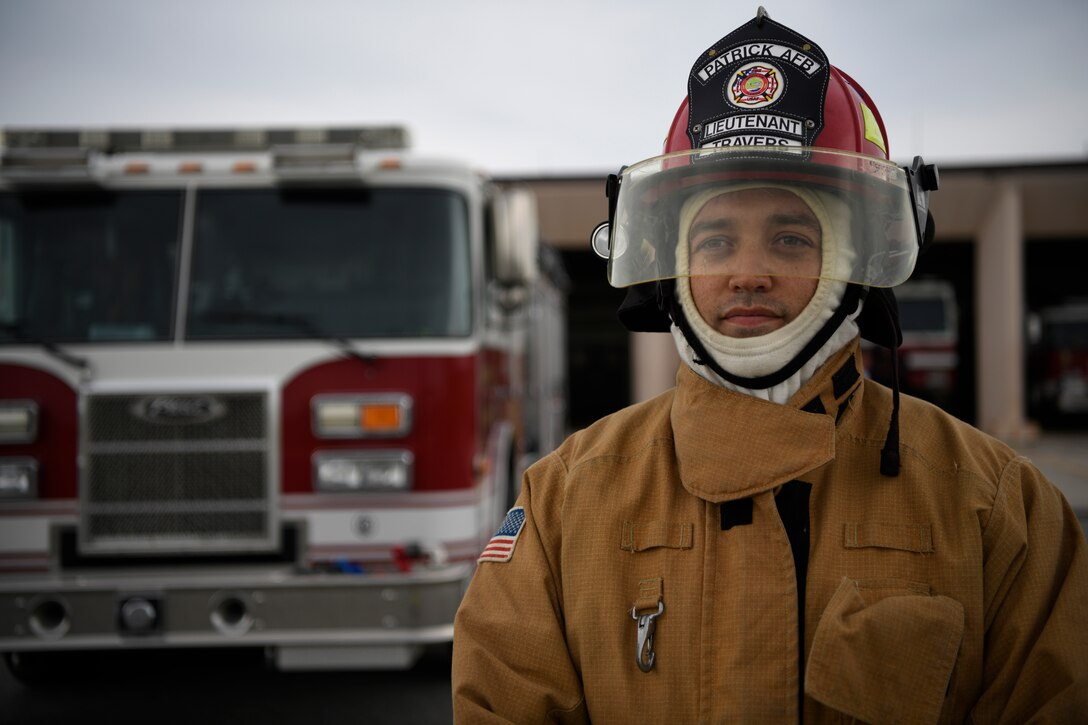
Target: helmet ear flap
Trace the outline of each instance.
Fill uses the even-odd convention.
[[[617,312],[620,321],[630,332],[669,332],[673,323],[667,311],[669,307],[668,301],[673,295],[673,280],[658,280],[634,285],[627,288],[627,293]]]
[[[672,254],[659,254],[656,249],[652,254],[646,256],[643,261],[647,268],[644,278],[654,280],[628,286],[626,296],[616,312],[620,321],[630,332],[670,332],[673,321],[670,312],[673,306],[676,280],[671,278],[675,270],[676,261]],[[668,241],[657,246],[659,250],[669,250],[676,241],[676,232],[679,222],[676,214],[662,209],[649,209],[643,227],[651,237]],[[629,249],[628,254],[641,254],[641,250]]]
[[[899,317],[898,305],[892,288],[867,288],[863,309],[857,320],[861,337],[882,347],[894,350],[902,344],[902,335]]]
[[[927,216],[919,250],[919,258],[930,247],[935,237],[935,223],[934,218],[931,212],[927,210]]]

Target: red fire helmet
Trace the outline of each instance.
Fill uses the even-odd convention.
[[[791,192],[805,202],[819,221],[823,236],[807,242],[822,249],[822,262],[818,277],[878,288],[894,287],[909,278],[928,229],[928,191],[937,188],[937,171],[917,157],[909,167],[891,162],[884,122],[871,97],[848,75],[830,63],[821,48],[803,35],[769,18],[761,8],[755,19],[730,32],[698,56],[688,77],[688,94],[675,115],[665,142],[664,154],[625,167],[608,181],[609,221],[593,232],[593,248],[608,261],[609,282],[616,288],[696,274],[720,274],[720,266],[692,268],[686,264],[687,234],[697,207],[715,194],[767,186]],[[749,256],[744,272],[795,275],[800,268],[764,262],[765,257]]]

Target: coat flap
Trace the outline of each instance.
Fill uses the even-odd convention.
[[[747,497],[797,479],[832,460],[835,454],[835,420],[831,416],[807,412],[730,391],[713,385],[682,366],[671,416],[681,480],[686,489],[707,501],[720,502]],[[769,449],[767,441],[781,442]]]

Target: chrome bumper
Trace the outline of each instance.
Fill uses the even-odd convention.
[[[256,646],[275,648],[277,662],[285,668],[322,668],[322,651],[331,651],[326,666],[410,666],[410,654],[423,645],[452,641],[454,615],[475,567],[467,562],[448,566],[415,570],[406,574],[304,574],[281,570],[192,571],[181,573],[45,575],[8,580],[0,584],[0,652],[91,649]]]

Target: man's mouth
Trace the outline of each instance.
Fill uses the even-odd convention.
[[[729,323],[744,327],[752,327],[760,325],[779,318],[779,314],[769,308],[758,306],[752,307],[738,307],[728,310],[724,317]]]

